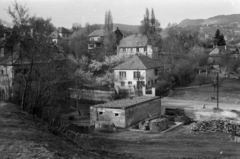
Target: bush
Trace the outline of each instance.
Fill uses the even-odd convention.
[[[163,92],[167,90],[169,90],[167,89],[171,86],[171,82],[168,82],[164,80],[163,80],[159,82],[158,81],[156,88],[156,95],[158,95]]]
[[[204,84],[208,83],[209,80],[208,79],[207,75],[203,74],[198,74],[197,76],[196,74],[195,80],[198,86],[199,85],[200,86]]]

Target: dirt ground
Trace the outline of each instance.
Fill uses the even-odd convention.
[[[118,133],[108,134],[100,133],[100,135],[106,138],[117,140],[117,147],[115,148],[122,152],[135,154],[134,156],[142,157],[147,159],[172,158],[230,158],[234,159],[236,158],[240,158],[240,142],[235,142],[233,137],[229,134],[217,132],[211,133],[190,132],[191,124],[181,126],[175,129],[163,134],[161,133],[155,134],[148,132],[131,131],[127,130],[119,129]],[[229,111],[222,111],[218,113],[213,113],[213,108],[197,108],[197,106],[192,114],[192,117],[199,114],[203,116],[200,120],[205,120],[210,117],[224,118],[223,113],[228,117],[234,118],[235,121],[240,121],[240,115],[232,116],[231,113],[224,113]],[[198,116],[195,117],[199,121]],[[184,104],[184,102],[181,103]]]
[[[107,134],[102,134],[104,137],[116,140],[117,147],[118,151],[129,153],[131,153],[135,156],[142,157],[147,159],[178,158],[226,158],[226,157],[235,159],[236,158],[240,158],[240,143],[232,142],[230,137],[228,134],[220,133],[194,133],[189,131],[190,125],[186,126],[183,126],[164,134],[154,134],[141,132],[127,131],[119,132],[111,135]]]
[[[1,159],[30,159],[35,158],[48,159],[52,158],[71,159],[115,159],[136,158],[130,155],[122,153],[117,153],[111,150],[114,148],[114,141],[110,140],[101,139],[96,136],[92,135],[83,135],[79,138],[73,141],[61,135],[55,135],[49,131],[48,127],[43,123],[32,116],[25,113],[19,110],[18,107],[12,104],[0,101],[0,153]]]

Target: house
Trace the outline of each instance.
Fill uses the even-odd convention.
[[[88,50],[91,51],[101,48],[104,46],[104,42],[108,39],[107,38],[110,34],[114,34],[114,35],[116,39],[116,44],[119,44],[120,40],[123,38],[123,34],[118,28],[118,27],[109,34],[108,32],[103,29],[96,30],[92,32],[92,33],[88,35],[89,41],[88,46]]]
[[[152,85],[156,83],[159,75],[160,70],[161,72],[162,67],[159,62],[147,56],[143,55],[134,55],[134,56],[130,58],[124,62],[113,68],[114,72],[116,76],[115,86],[119,86],[119,88],[124,89],[126,89],[132,86],[146,85],[151,87]]]
[[[223,55],[232,54],[233,52],[230,48],[225,45],[223,46],[216,46],[218,45],[214,46],[213,50],[211,50],[210,54],[209,52],[208,60],[208,64],[213,65],[219,65],[221,60],[221,58]]]
[[[63,40],[68,41],[70,37],[73,33],[73,32],[63,27],[59,27],[58,29],[52,32],[49,36],[49,37],[52,41],[53,42],[57,44],[60,40]]]
[[[131,35],[121,40],[119,45],[117,49],[117,54],[132,55],[138,54],[142,54],[150,57],[151,58],[157,58],[157,54],[158,50],[157,47],[153,47],[150,45],[149,44],[149,40],[147,36],[146,35],[138,34],[134,34],[136,35]]]

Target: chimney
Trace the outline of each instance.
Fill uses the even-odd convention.
[[[33,37],[33,29],[31,29],[30,32],[31,37]]]

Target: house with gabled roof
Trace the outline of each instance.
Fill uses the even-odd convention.
[[[150,45],[149,44],[149,40],[147,36],[142,34],[133,34],[135,35],[131,35],[121,40],[117,50],[117,54],[131,55],[140,54],[148,56],[151,58],[157,58],[157,53],[158,49],[157,48]]]
[[[130,58],[124,62],[113,68],[116,77],[115,86],[117,86],[120,88],[128,88],[132,86],[146,85],[151,87],[152,85],[156,83],[158,79],[159,73],[161,71],[162,67],[158,61],[144,55],[135,55]]]
[[[52,32],[49,36],[49,37],[52,41],[53,42],[57,44],[60,40],[64,40],[68,41],[70,37],[73,33],[73,32],[63,27],[59,27],[58,29]]]
[[[89,37],[88,50],[90,51],[101,48],[104,46],[104,41],[108,39],[105,37],[107,37],[111,34],[114,34],[116,40],[116,44],[118,45],[120,40],[123,38],[123,34],[118,28],[118,27],[109,34],[108,32],[103,29],[95,30],[87,36]]]

